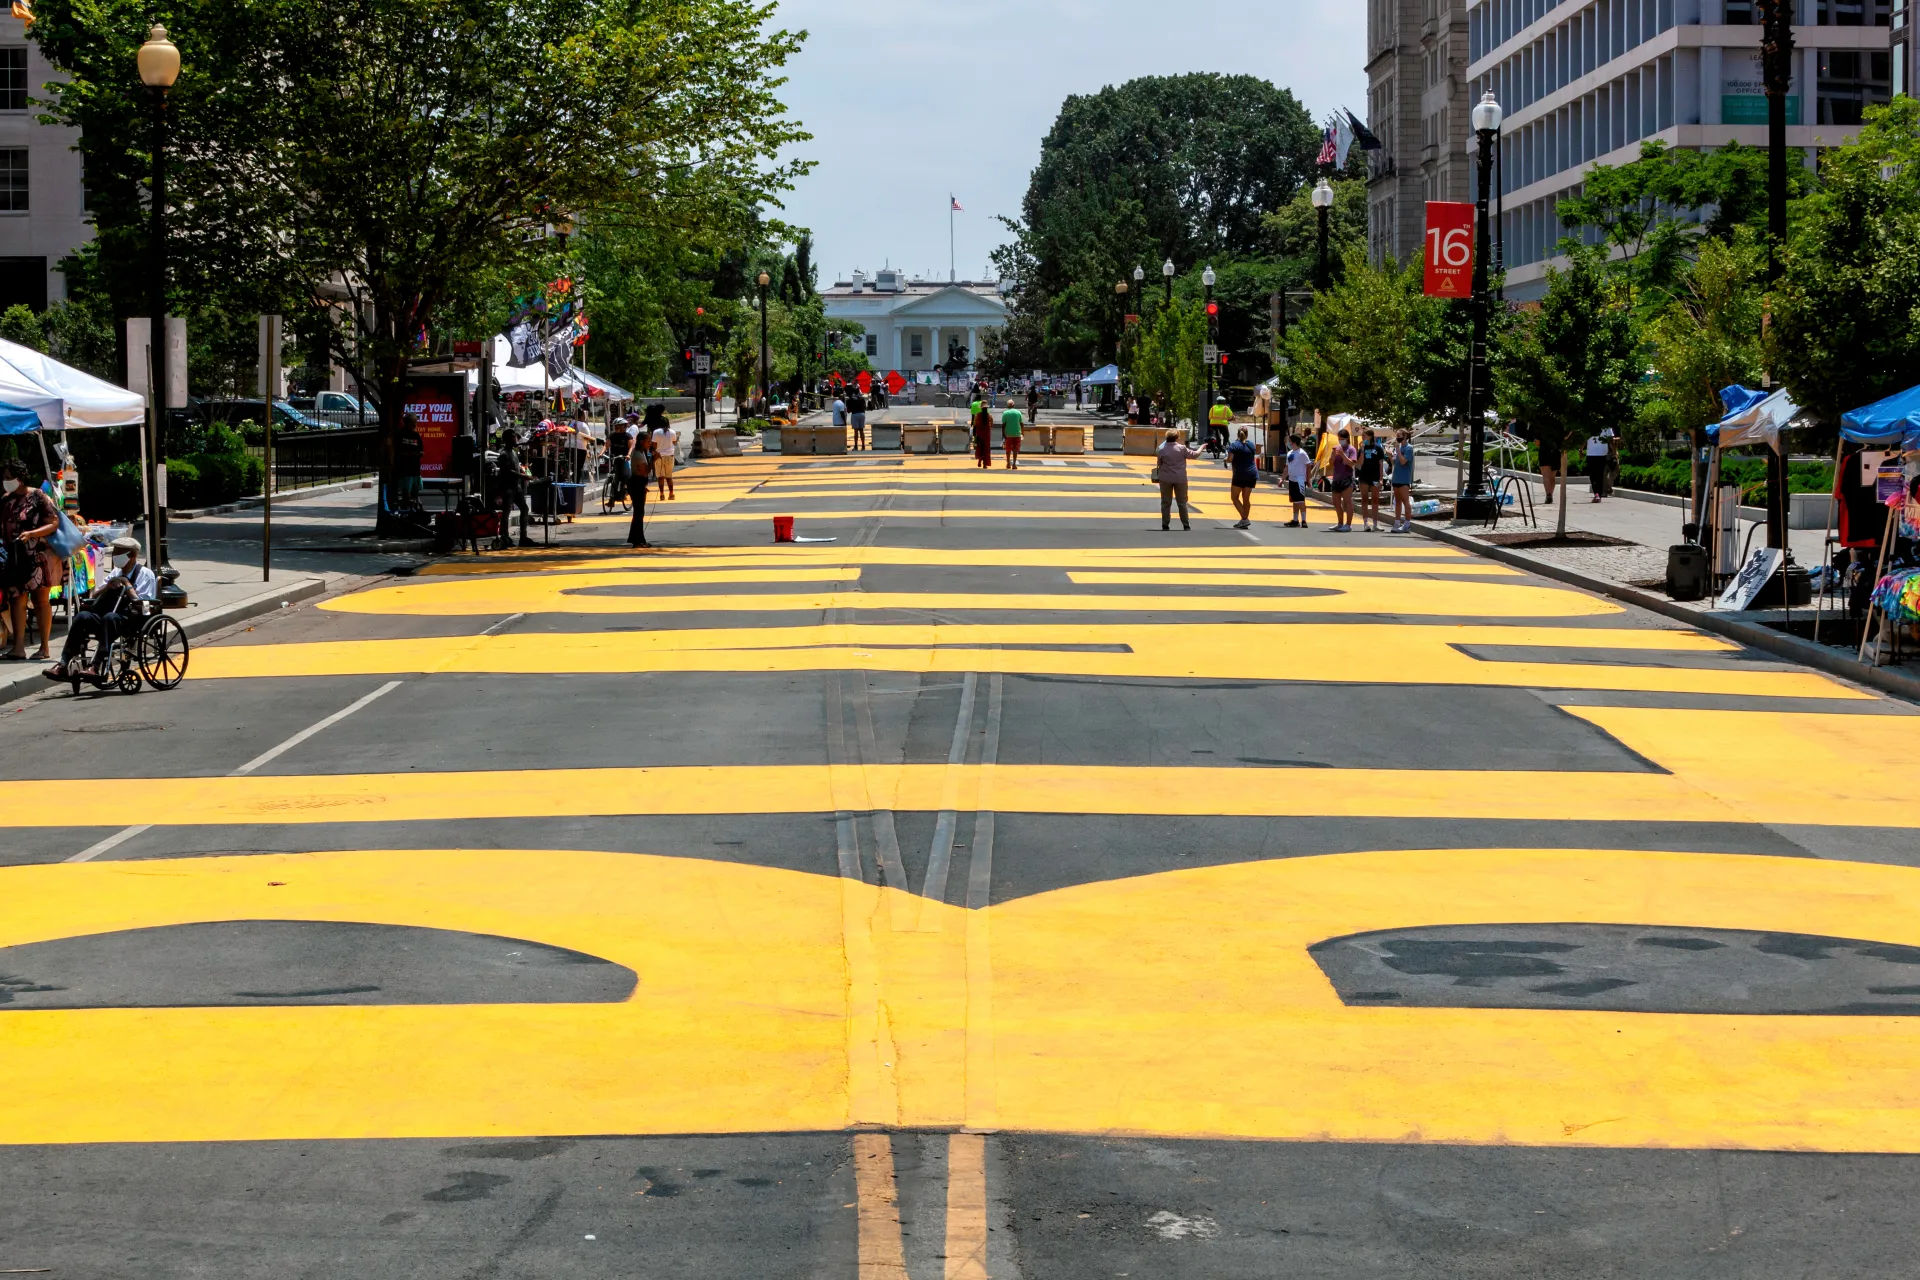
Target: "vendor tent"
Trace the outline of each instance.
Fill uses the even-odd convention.
[[[1791,425],[1801,411],[1785,390],[1770,393],[1732,385],[1720,393],[1727,411],[1723,418],[1706,428],[1707,437],[1720,448],[1757,444],[1780,451],[1778,434]]]
[[[571,375],[595,397],[605,396],[610,402],[632,402],[635,398],[632,393],[605,379],[581,369],[573,369]]]
[[[1087,375],[1081,379],[1082,384],[1088,386],[1117,385],[1120,378],[1120,372],[1117,364],[1109,364]]]
[[[18,434],[36,431],[139,425],[145,420],[145,397],[73,368],[22,345],[0,339],[0,434]]]
[[[1840,433],[1844,438],[1860,443],[1883,443],[1898,439],[1904,451],[1920,451],[1920,385],[1844,414]]]

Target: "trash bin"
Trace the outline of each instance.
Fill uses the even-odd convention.
[[[790,516],[772,516],[775,542],[794,542],[794,517]]]

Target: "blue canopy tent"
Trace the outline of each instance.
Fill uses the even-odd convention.
[[[1843,438],[1859,443],[1885,443],[1898,440],[1903,451],[1920,451],[1920,385],[1843,414],[1840,433]]]
[[[1117,386],[1120,379],[1120,371],[1117,364],[1109,364],[1087,375],[1081,379],[1082,385],[1093,386]]]
[[[1800,409],[1785,390],[1770,392],[1733,385],[1722,389],[1719,394],[1725,410],[1721,419],[1703,429],[1713,448],[1705,479],[1694,506],[1693,521],[1704,536],[1709,532],[1708,504],[1714,501],[1720,467],[1720,450],[1755,443],[1785,456],[1781,435],[1799,415]],[[1723,513],[1721,518],[1711,522],[1712,540],[1703,536],[1703,544],[1718,544],[1721,550],[1714,558],[1715,572],[1730,573],[1731,539],[1719,540],[1733,531],[1734,521]]]

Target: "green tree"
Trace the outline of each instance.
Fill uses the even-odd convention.
[[[1018,280],[1014,308],[1038,322],[1048,361],[1057,366],[1099,364],[1121,335],[1112,287],[1139,265],[1158,280],[1158,264],[1171,258],[1182,273],[1262,252],[1265,215],[1285,205],[1312,170],[1320,134],[1292,93],[1252,76],[1190,75],[1144,78],[1067,98],[1045,140],[1017,221],[1007,220],[1015,240],[995,259],[1002,275]]]
[[[331,296],[336,343],[372,368],[381,410],[383,476],[389,472],[402,383],[423,335],[497,274],[522,267],[544,279],[557,266],[541,228],[602,215],[673,221],[677,177],[695,169],[751,206],[766,203],[803,166],[774,163],[776,152],[803,137],[776,97],[780,68],[802,37],[771,27],[771,10],[747,0],[531,0],[504,6],[485,0],[346,0],[321,7],[280,0],[231,5],[214,0],[50,0],[35,34],[67,83],[55,94],[54,115],[82,129],[103,255],[121,264],[145,234],[140,208],[143,93],[129,69],[148,20],[175,27],[184,67],[174,97],[181,144],[172,174],[180,292],[232,301],[237,312]]]
[[[1766,152],[1734,142],[1712,151],[1670,148],[1664,141],[1643,141],[1638,159],[1619,166],[1596,165],[1585,175],[1578,196],[1558,201],[1557,214],[1566,229],[1589,233],[1617,255],[1615,268],[1625,274],[1643,307],[1658,311],[1673,297],[1702,241],[1727,241],[1741,228],[1765,233],[1768,162]],[[1789,170],[1790,197],[1809,190],[1812,176],[1797,166]]]
[[[1325,412],[1353,412],[1390,427],[1410,426],[1420,415],[1423,393],[1414,374],[1412,344],[1421,289],[1420,266],[1370,265],[1359,250],[1348,253],[1340,283],[1318,295],[1306,316],[1288,328],[1285,377],[1295,404]]]
[[[1136,392],[1170,409],[1173,418],[1191,420],[1204,388],[1206,376],[1202,349],[1206,339],[1205,314],[1199,302],[1176,299],[1172,307],[1161,307],[1128,338],[1127,374]]]
[[[45,338],[40,316],[24,304],[15,304],[0,313],[0,338],[39,351],[45,351]]]
[[[1492,376],[1497,404],[1504,417],[1520,423],[1539,446],[1541,459],[1558,456],[1562,481],[1558,529],[1564,535],[1566,517],[1565,464],[1570,445],[1609,427],[1619,430],[1635,419],[1639,400],[1639,340],[1624,284],[1608,278],[1600,249],[1573,247],[1565,270],[1548,270],[1548,291],[1537,312],[1523,313],[1502,337]]]
[[[1798,203],[1773,302],[1768,358],[1795,398],[1827,424],[1836,424],[1845,412],[1920,382],[1920,324],[1916,324],[1915,299],[1920,297],[1920,101],[1902,95],[1888,106],[1869,109],[1859,137],[1822,155],[1820,189]]]
[[[1761,340],[1765,262],[1758,236],[1744,227],[1730,241],[1703,244],[1698,262],[1683,279],[1677,296],[1647,327],[1659,380],[1659,398],[1670,404],[1672,421],[1697,432],[1722,415],[1719,391],[1730,384],[1759,385],[1763,366]]]

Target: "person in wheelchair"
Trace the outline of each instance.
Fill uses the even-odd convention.
[[[51,679],[62,682],[72,676],[71,665],[80,662],[90,638],[98,637],[94,666],[82,669],[97,676],[110,655],[116,636],[131,635],[141,615],[141,601],[157,601],[157,576],[140,561],[140,544],[132,537],[115,538],[110,547],[120,566],[82,603],[71,624],[60,661],[44,673]]]

